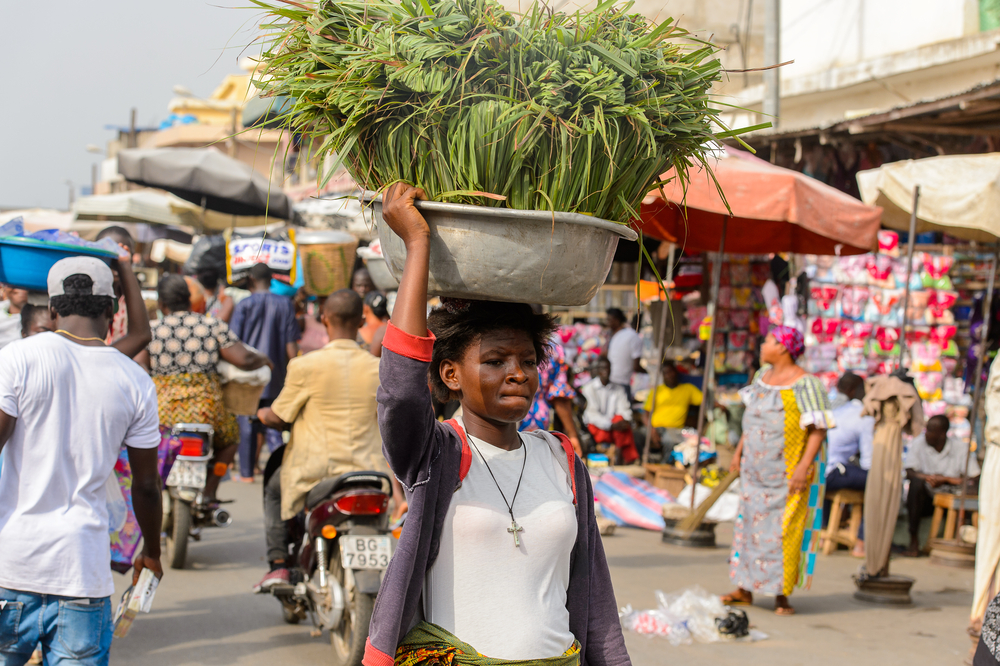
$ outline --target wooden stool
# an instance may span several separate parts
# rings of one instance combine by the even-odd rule
[[[959,508],[961,504],[961,496],[947,493],[936,493],[933,499],[934,510],[928,543],[938,538],[942,518],[947,510],[945,520],[943,540],[951,540],[955,538]],[[971,514],[972,524],[978,528],[978,497],[970,494],[966,499],[965,510],[967,515]]]
[[[863,491],[843,489],[835,492],[829,499],[832,504],[827,528],[822,535],[824,541],[823,554],[828,555],[835,550],[838,544],[843,544],[849,549],[853,548],[857,541],[857,536],[863,516],[864,495]],[[843,508],[847,505],[851,505],[851,514],[848,527],[841,530],[840,525]]]

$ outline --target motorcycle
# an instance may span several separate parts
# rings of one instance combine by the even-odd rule
[[[290,583],[273,585],[268,591],[281,602],[285,621],[293,625],[311,615],[315,636],[329,629],[335,664],[343,666],[359,666],[363,657],[372,612],[383,574],[392,555],[393,540],[390,534],[388,505],[391,493],[390,477],[380,472],[352,472],[322,481],[307,494],[305,514],[297,520],[288,521],[291,550]]]
[[[166,559],[171,569],[184,569],[189,539],[200,540],[202,527],[228,527],[232,522],[231,512],[220,506],[207,504],[202,493],[206,485],[209,462],[212,458],[214,431],[211,426],[203,424],[176,424],[172,429],[172,435],[180,440],[180,449],[165,482],[165,491],[169,496],[169,501],[165,501],[162,530],[166,537]]]

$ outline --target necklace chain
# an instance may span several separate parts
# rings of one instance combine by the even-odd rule
[[[513,513],[513,506],[517,496],[523,475],[526,463],[527,447],[525,442],[521,440],[521,447],[524,451],[524,455],[522,463],[522,469],[520,473],[515,491],[510,502],[507,502],[506,497],[488,463],[483,455],[476,445],[471,436],[469,436],[469,442],[477,452],[483,461],[488,471],[503,499],[513,523],[516,523]]]
[[[58,329],[54,332],[61,333],[74,339],[80,341],[93,341],[104,342],[105,338],[95,337],[81,337],[73,334],[63,329]]]

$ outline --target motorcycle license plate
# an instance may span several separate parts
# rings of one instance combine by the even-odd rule
[[[166,485],[172,487],[204,488],[207,477],[207,462],[201,461],[182,460],[178,459],[174,463],[169,473]]]
[[[342,564],[345,569],[383,569],[387,567],[391,556],[391,545],[389,536],[352,535],[345,535],[340,538]]]

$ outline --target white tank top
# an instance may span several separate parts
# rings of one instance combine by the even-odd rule
[[[540,434],[521,433],[523,448],[508,452],[469,435],[472,463],[468,474],[454,495],[445,518],[438,557],[428,573],[424,593],[425,619],[449,631],[485,656],[509,660],[541,659],[562,655],[576,640],[569,628],[569,615],[566,605],[570,568],[570,555],[578,534],[571,482],[548,442]],[[515,548],[509,511],[484,462],[484,456],[509,502],[513,496],[524,461],[524,473],[513,509],[514,517],[523,531],[518,532],[519,546]]]

